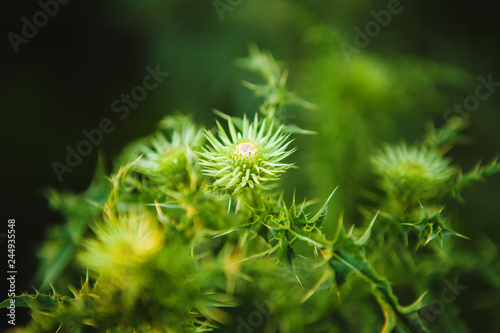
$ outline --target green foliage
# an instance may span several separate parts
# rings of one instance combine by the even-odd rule
[[[307,109],[315,109],[314,105],[304,100],[287,90],[286,84],[288,75],[288,71],[283,71],[279,63],[276,62],[270,53],[262,52],[255,46],[251,46],[249,56],[244,59],[240,59],[238,63],[241,67],[256,73],[264,79],[265,84],[254,84],[243,80],[243,85],[252,90],[256,96],[265,98],[259,110],[265,117],[272,119],[277,119],[282,121],[284,116],[284,110],[287,105],[297,105]],[[299,132],[306,134],[312,132],[301,130],[297,128]],[[292,126],[291,129],[295,129],[297,127]]]
[[[396,146],[387,145],[372,158],[374,169],[381,179],[380,188],[384,190],[386,196],[379,201],[385,218],[400,225],[412,227],[408,230],[404,230],[406,237],[411,229],[416,230],[418,234],[418,240],[417,248],[421,245],[425,245],[438,236],[442,238],[452,235],[463,237],[447,226],[448,218],[445,209],[444,200],[459,197],[461,191],[466,185],[480,180],[484,177],[500,171],[500,166],[496,159],[485,167],[477,167],[463,176],[463,171],[457,167],[450,165],[450,161],[443,156],[453,145],[459,136],[458,131],[464,128],[465,122],[460,119],[453,119],[437,132],[432,127],[420,146],[408,146],[404,143]]]
[[[130,145],[118,159],[116,170],[107,178],[101,166],[97,169],[94,183],[81,195],[50,193],[51,206],[62,212],[68,223],[53,230],[40,254],[42,287],[50,282],[54,287],[51,295],[15,295],[16,306],[30,308],[33,319],[26,332],[194,332],[236,330],[244,323],[240,319],[258,311],[263,319],[257,330],[268,332],[374,332],[427,332],[418,312],[425,306],[428,282],[419,278],[431,270],[437,272],[445,267],[436,267],[440,254],[446,247],[433,241],[436,237],[461,236],[450,228],[451,218],[444,203],[460,196],[459,192],[467,185],[500,171],[497,161],[464,174],[444,156],[458,139],[463,123],[452,121],[438,132],[432,128],[420,145],[388,145],[372,157],[372,171],[379,176],[379,188],[371,194],[372,201],[363,207],[365,228],[356,228],[353,221],[344,222],[343,214],[336,216],[327,211],[336,189],[318,210],[312,210],[313,201],[290,199],[279,186],[279,177],[293,165],[282,162],[296,149],[288,149],[290,133],[313,134],[292,124],[282,125],[285,105],[312,106],[286,90],[286,72],[271,56],[252,47],[250,56],[239,63],[260,74],[265,84],[244,84],[265,100],[250,124],[247,118],[232,117],[216,112],[228,122],[229,136],[218,122],[218,138],[209,130],[204,130],[185,116],[166,117],[155,134]],[[72,287],[70,296],[64,287],[76,272],[86,277],[79,291]],[[409,285],[411,300],[402,302],[394,278]],[[432,249],[425,253],[413,249],[428,246]],[[363,312],[362,323],[354,317]],[[11,300],[5,300],[0,306],[7,307]],[[274,185],[264,187],[269,180]]]
[[[313,48],[319,50],[317,55],[307,62],[299,79],[299,86],[317,105],[317,111],[305,113],[300,119],[306,128],[313,127],[319,133],[308,141],[297,139],[309,145],[296,153],[301,160],[303,187],[312,188],[316,197],[327,196],[331,190],[331,183],[340,186],[342,194],[330,207],[332,213],[337,214],[343,212],[348,220],[357,218],[358,202],[363,201],[363,190],[372,186],[373,182],[370,156],[378,147],[382,147],[388,142],[396,142],[404,138],[409,141],[420,139],[422,123],[431,117],[438,121],[442,119],[443,111],[451,105],[457,96],[450,96],[449,91],[463,91],[463,82],[467,74],[461,69],[448,65],[435,63],[428,60],[405,57],[378,56],[372,53],[363,51],[347,62],[338,45],[346,40],[346,36],[332,31],[328,26],[318,25],[310,28],[308,41]],[[440,136],[446,133],[439,131]]]

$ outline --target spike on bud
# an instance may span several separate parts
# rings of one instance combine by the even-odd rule
[[[244,117],[238,129],[242,131],[238,133],[232,121],[228,116],[229,137],[220,124],[218,124],[218,139],[208,130],[205,134],[210,145],[200,153],[200,163],[203,167],[203,173],[216,179],[210,189],[220,193],[237,194],[245,190],[257,188],[265,189],[262,184],[268,181],[277,180],[280,174],[284,172],[293,165],[282,163],[282,160],[289,156],[295,149],[286,150],[291,141],[287,141],[289,134],[282,134],[281,128],[275,129],[274,124],[268,124],[267,120],[259,121],[257,114],[252,124]]]

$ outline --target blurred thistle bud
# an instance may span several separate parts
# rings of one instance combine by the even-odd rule
[[[384,149],[379,151],[372,159],[373,164],[376,172],[382,179],[382,188],[390,195],[399,197],[402,199],[416,202],[420,200],[439,199],[449,191],[452,178],[457,174],[457,170],[448,164],[451,163],[446,159],[435,149],[414,146],[408,147],[404,143],[396,146],[387,145]]]
[[[205,135],[211,146],[204,148],[200,154],[201,158],[200,163],[203,167],[203,173],[216,179],[210,189],[221,193],[238,194],[244,190],[257,188],[264,189],[263,183],[279,179],[279,175],[293,166],[280,162],[293,153],[296,149],[286,150],[290,143],[288,139],[290,135],[282,133],[282,127],[274,130],[274,123],[268,124],[266,119],[260,122],[256,113],[253,123],[249,123],[248,119],[244,116],[240,128],[241,132],[237,132],[232,120],[228,117],[228,124],[230,137],[218,122],[218,140],[210,131],[205,131]]]
[[[97,224],[92,228],[96,237],[84,241],[84,250],[79,253],[79,259],[83,266],[98,274],[121,277],[125,273],[130,270],[139,269],[140,265],[163,247],[164,234],[159,223],[152,217],[144,213],[142,214],[134,211],[130,211],[117,219],[105,217],[103,221]]]
[[[199,148],[202,144],[204,140],[203,133],[200,127],[194,125],[188,117],[184,116],[180,116],[174,117],[170,116],[162,120],[161,125],[161,129],[171,132],[171,138],[168,140],[162,131],[158,132],[147,146],[142,147],[141,151],[144,155],[139,161],[136,166],[136,171],[147,176],[153,181],[166,185],[184,180],[187,174],[188,165],[193,165],[196,161],[196,154],[192,151]]]

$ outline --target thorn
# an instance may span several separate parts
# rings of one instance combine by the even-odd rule
[[[242,202],[241,198],[238,198],[236,207],[235,212],[236,213],[238,213],[240,208],[241,208]]]
[[[295,276],[300,285],[302,289],[304,289],[303,285],[300,280],[297,274],[295,274]]]

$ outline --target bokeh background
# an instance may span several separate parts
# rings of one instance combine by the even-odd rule
[[[235,66],[235,58],[246,56],[251,42],[268,51],[290,69],[289,88],[318,106],[316,111],[287,110],[287,120],[320,133],[314,137],[299,137],[296,142],[301,151],[294,158],[300,169],[288,175],[287,184],[297,189],[299,197],[324,198],[339,184],[340,191],[331,215],[342,209],[353,222],[358,216],[357,207],[362,201],[362,188],[370,181],[368,154],[385,141],[416,143],[428,124],[443,125],[445,112],[474,93],[480,75],[500,82],[500,23],[497,5],[490,1],[400,1],[401,13],[392,15],[391,21],[352,57],[346,57],[341,47],[345,42],[355,47],[356,26],[365,31],[365,25],[374,19],[370,12],[387,9],[389,1],[296,1],[256,0],[250,1],[112,0],[104,2],[72,1],[59,5],[58,13],[15,53],[8,37],[10,31],[20,36],[25,16],[30,22],[41,7],[36,1],[9,1],[2,2],[0,11],[1,41],[0,101],[2,110],[2,225],[0,233],[5,233],[7,218],[16,218],[18,290],[31,292],[36,283],[32,278],[37,268],[36,255],[48,226],[62,222],[62,217],[50,210],[42,193],[47,188],[78,192],[88,188],[100,153],[110,162],[128,142],[151,133],[163,116],[177,112],[189,114],[197,121],[210,127],[214,124],[212,107],[233,115],[253,114],[260,102],[239,82],[256,78]],[[496,332],[500,329],[500,289],[498,245],[500,241],[500,179],[498,175],[464,192],[465,205],[456,205],[455,229],[472,238],[461,243],[460,250],[471,255],[470,268],[455,271],[469,288],[457,301],[460,318],[471,331]],[[453,148],[449,155],[468,171],[479,160],[489,161],[500,152],[500,90],[499,86],[475,111],[466,113],[471,125],[463,132],[470,138],[467,144]],[[51,165],[55,161],[64,163],[67,145],[74,148],[84,137],[81,131],[97,128],[102,118],[110,118],[117,127],[112,133],[105,134],[102,143],[60,182]],[[148,66],[170,73],[123,121],[112,110],[110,103],[141,83]],[[18,320],[27,320],[28,316],[18,311]],[[2,252],[6,254],[5,243],[2,237]]]

